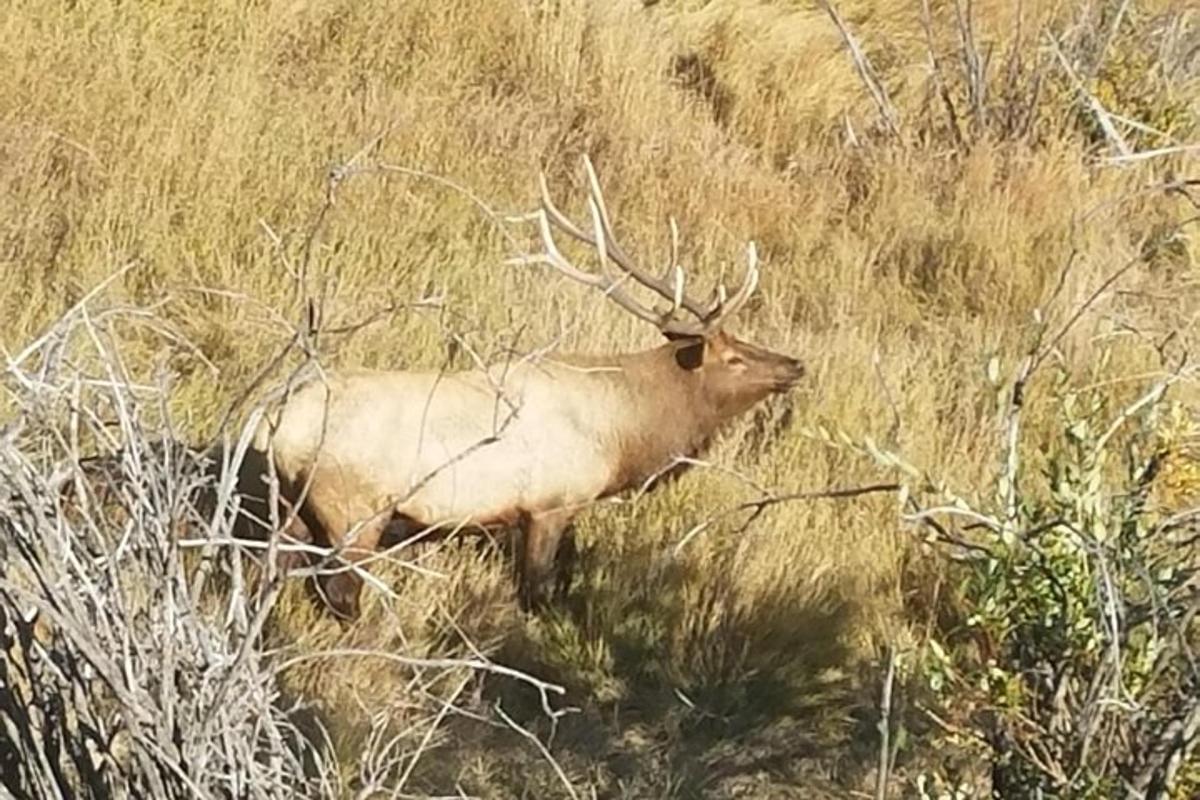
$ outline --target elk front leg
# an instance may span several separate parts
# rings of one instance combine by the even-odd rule
[[[573,558],[559,559],[560,542],[570,526],[571,514],[564,511],[553,511],[526,514],[520,524],[522,539],[517,561],[520,603],[523,609],[529,611],[540,609],[546,605],[545,583],[558,566],[561,570],[564,561],[573,561]]]
[[[281,503],[278,512],[278,520],[285,525],[277,534],[279,544],[283,546],[277,556],[277,567],[285,573],[305,566],[309,561],[311,554],[303,551],[303,547],[316,544],[316,540],[311,529],[299,512],[293,513],[290,507]]]
[[[363,509],[348,513],[335,507],[322,506],[310,500],[309,507],[317,524],[310,526],[326,540],[319,543],[329,547],[340,547],[339,556],[326,566],[317,576],[317,590],[321,598],[341,621],[351,621],[357,619],[360,613],[360,597],[363,580],[357,573],[354,565],[376,553],[381,536],[388,520]]]

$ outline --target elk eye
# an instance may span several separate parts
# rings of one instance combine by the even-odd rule
[[[736,355],[732,355],[727,360],[727,364],[732,365],[730,366],[742,365],[745,363],[744,359],[740,356]]]

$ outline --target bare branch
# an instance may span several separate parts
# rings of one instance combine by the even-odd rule
[[[899,117],[867,56],[833,4],[830,0],[820,0],[820,5],[826,10],[850,52],[856,68],[874,103],[889,133],[893,136],[900,136]]]

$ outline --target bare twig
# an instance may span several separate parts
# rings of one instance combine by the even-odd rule
[[[827,12],[850,52],[856,68],[876,107],[889,133],[897,138],[900,134],[899,116],[888,95],[887,91],[879,80],[869,59],[833,4],[830,0],[820,0],[820,4]]]
[[[1114,165],[1121,165],[1174,155],[1188,154],[1200,151],[1200,144],[1188,144],[1176,145],[1148,150],[1138,151],[1128,151],[1112,156],[1107,156],[1102,159],[1102,163]]]
[[[1132,150],[1116,128],[1108,112],[1096,97],[1086,89],[1076,72],[1063,52],[1057,40],[1052,35],[1048,35],[1050,46],[1078,93],[1092,112],[1106,137],[1119,153],[1119,157],[1126,158],[1132,155]]]
[[[921,22],[925,37],[931,72],[935,83],[936,88],[946,112],[951,131],[958,146],[964,146],[966,142],[959,120],[959,116],[949,89],[941,62],[938,57],[934,37],[932,15],[929,4],[929,0],[921,0]]]
[[[894,648],[889,648],[887,668],[881,692],[879,728],[880,741],[875,793],[875,800],[885,800],[889,783],[891,762],[891,726],[892,694],[897,658]]]
[[[521,726],[506,713],[498,704],[495,709],[497,714],[511,728],[532,743],[554,771],[567,793],[572,800],[579,800],[579,795],[562,767],[550,752],[546,746],[537,736],[527,729]]]
[[[843,499],[878,493],[896,493],[903,489],[902,483],[882,483],[858,487],[832,488],[821,490],[796,492],[778,495],[770,495],[743,502],[720,512],[695,525],[687,531],[673,549],[673,555],[678,557],[684,547],[694,538],[717,523],[733,515],[747,511],[751,512],[751,519],[755,518],[768,508],[782,503],[821,499]]]

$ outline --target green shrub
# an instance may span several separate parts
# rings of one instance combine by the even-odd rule
[[[1171,512],[1156,505],[1156,489],[1169,463],[1178,463],[1171,436],[1163,436],[1164,420],[1177,420],[1166,399],[1169,380],[1158,384],[1123,409],[1113,410],[1108,394],[1073,388],[1063,373],[1054,385],[1057,435],[1037,451],[1017,437],[1017,459],[1007,452],[991,503],[974,506],[954,498],[949,512],[926,518],[942,541],[957,540],[960,553],[949,572],[958,611],[936,625],[918,667],[932,714],[944,730],[970,742],[987,761],[993,795],[1007,797],[1180,797],[1196,767],[1185,769],[1200,729],[1200,681],[1195,648],[1200,639],[1193,511]]]

